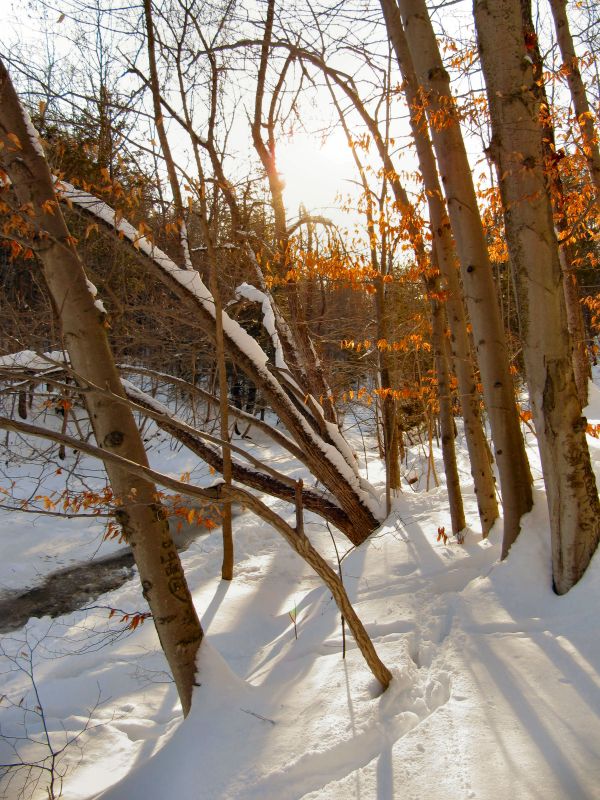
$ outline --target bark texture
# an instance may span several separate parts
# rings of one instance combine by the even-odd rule
[[[600,202],[600,152],[597,135],[594,124],[594,115],[590,108],[585,88],[578,64],[578,60],[570,30],[566,8],[567,0],[549,0],[555,25],[557,38],[563,61],[567,69],[567,77],[575,111],[582,136],[585,154],[596,193],[596,199]]]
[[[580,402],[583,408],[588,402],[588,384],[591,377],[591,368],[587,352],[586,334],[582,310],[577,271],[574,265],[575,255],[574,248],[570,241],[572,234],[567,216],[567,200],[562,179],[558,168],[554,130],[550,115],[546,111],[549,107],[544,80],[543,62],[532,17],[531,0],[520,0],[524,34],[528,53],[533,61],[534,88],[540,108],[540,119],[542,127],[542,141],[545,166],[545,176],[554,212],[555,225],[560,239],[559,256],[562,273],[568,329],[571,339],[571,350],[575,381]]]
[[[61,323],[65,343],[74,371],[98,386],[107,387],[117,396],[124,396],[103,325],[104,313],[98,308],[56,199],[51,176],[42,150],[27,116],[16,94],[4,65],[0,61],[0,140],[3,146],[0,157],[21,205],[29,209],[28,220],[33,227],[34,247],[43,265],[44,276]],[[172,671],[185,714],[189,712],[195,677],[195,659],[203,634],[161,506],[156,502],[156,488],[152,482],[106,461],[106,468],[115,497],[122,503],[118,516],[138,567],[145,597],[150,607],[161,644]],[[145,451],[131,412],[104,395],[91,391],[85,394],[88,411],[98,446],[108,452],[122,455],[141,464],[147,464]]]
[[[531,477],[520,426],[506,344],[494,281],[469,163],[460,128],[456,105],[450,89],[449,76],[444,67],[424,0],[399,0],[399,6],[408,44],[419,82],[424,91],[423,104],[429,119],[432,139],[447,202],[450,221],[460,263],[464,294],[472,326],[500,480],[504,515],[503,558],[507,554],[520,529],[520,517],[532,507]]]
[[[403,89],[407,101],[412,135],[415,143],[420,170],[427,197],[430,222],[438,266],[447,292],[446,311],[451,335],[450,339],[472,475],[477,499],[482,532],[485,537],[498,517],[495,482],[491,466],[491,457],[481,418],[480,402],[459,277],[456,249],[439,179],[435,157],[425,121],[421,119],[422,107],[417,79],[396,0],[380,0],[386,26],[403,79]]]
[[[586,421],[582,416],[571,364],[558,246],[554,230],[551,203],[547,190],[539,107],[531,60],[525,48],[519,0],[476,0],[474,7],[478,40],[489,100],[493,135],[493,147],[498,163],[508,245],[514,268],[530,399],[539,444],[550,515],[554,585],[556,593],[563,594],[583,575],[600,539],[600,504],[586,440]]]

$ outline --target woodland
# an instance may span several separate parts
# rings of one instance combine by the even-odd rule
[[[112,780],[108,766],[71,790],[75,748],[83,765],[98,724],[95,705],[75,734],[65,720],[60,747],[34,674],[55,622],[31,644],[26,619],[53,619],[91,605],[19,615],[25,593],[53,571],[27,563],[27,526],[38,524],[39,548],[50,562],[68,545],[69,563],[95,562],[98,553],[127,553],[132,605],[124,605],[115,583],[92,595],[108,627],[87,637],[89,652],[141,637],[160,659],[174,710],[151,755],[157,766],[108,797],[167,797],[159,773],[174,772],[182,798],[404,797],[393,747],[388,783],[382,777],[386,741],[412,735],[458,693],[432,653],[410,647],[375,603],[374,583],[398,618],[427,583],[428,598],[454,592],[439,614],[456,613],[444,634],[431,633],[432,648],[441,647],[452,627],[467,636],[466,592],[480,593],[479,604],[536,598],[579,637],[599,583],[593,560],[600,539],[598,355],[600,322],[599,10],[591,0],[441,0],[354,0],[348,3],[200,0],[33,0],[12,3],[0,42],[0,536],[5,567],[0,567],[1,632],[0,787],[6,797],[91,797],[131,771],[129,749]],[[336,610],[344,662],[350,652],[365,704],[379,703],[377,734],[340,740],[347,770],[333,747],[323,750],[322,784],[298,760],[296,785],[266,765],[264,774],[234,771],[221,753],[238,748],[253,763],[253,729],[217,724],[214,753],[200,731],[233,702],[248,703],[244,724],[273,725],[272,692],[261,707],[249,664],[228,673],[247,647],[261,653],[245,594],[251,561],[260,559],[260,581],[279,581],[270,598],[293,645],[302,643],[303,585]],[[566,666],[557,680],[586,687],[581,732],[563,766],[552,766],[552,746],[540,736],[540,786],[518,786],[515,797],[590,797],[598,766],[576,768],[600,704],[597,647],[579,685]],[[376,551],[409,517],[425,516],[422,543],[377,562]],[[316,725],[339,688],[298,685]],[[476,791],[451,766],[446,789],[454,797],[494,797],[489,782]],[[328,637],[322,619],[301,645],[316,663]],[[190,764],[202,757],[204,787],[175,764],[176,740]],[[67,527],[96,537],[93,555],[67,543]],[[243,620],[220,656],[218,640],[229,628],[225,599]],[[279,739],[283,764],[295,749],[292,733]],[[191,530],[205,535],[182,553],[179,538]],[[431,547],[446,564],[443,576],[429,569]],[[436,765],[423,760],[423,774],[434,784]],[[422,786],[412,797],[437,797],[431,785]],[[378,766],[371,784],[364,749]],[[530,625],[543,613],[531,599]],[[414,699],[422,682],[425,713]],[[301,572],[285,578],[289,558]]]

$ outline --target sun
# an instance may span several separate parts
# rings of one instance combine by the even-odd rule
[[[277,167],[285,183],[284,196],[288,213],[291,218],[298,214],[301,204],[308,212],[327,215],[339,206],[335,196],[348,190],[348,179],[352,177],[352,168],[351,155],[344,138],[335,134],[323,143],[304,134],[298,134],[291,139],[280,143],[277,149]]]

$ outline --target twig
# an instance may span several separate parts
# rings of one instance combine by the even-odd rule
[[[275,721],[269,718],[267,718],[253,711],[241,708],[240,710],[261,720],[262,721],[268,722],[273,725],[277,724],[276,723]]]

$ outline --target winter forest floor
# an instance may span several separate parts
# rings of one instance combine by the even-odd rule
[[[522,534],[505,562],[500,563],[501,520],[485,542],[476,532],[476,510],[465,452],[458,450],[470,528],[464,544],[437,542],[437,526],[450,527],[444,485],[426,492],[423,477],[397,499],[393,513],[369,541],[343,559],[343,579],[358,612],[395,679],[382,695],[349,635],[344,661],[340,617],[328,591],[274,531],[246,512],[235,518],[236,571],[230,586],[220,581],[220,530],[196,536],[181,556],[207,636],[200,650],[197,688],[190,717],[183,722],[151,622],[127,631],[120,612],[109,619],[110,607],[129,613],[145,610],[136,576],[66,617],[31,619],[26,627],[0,636],[1,724],[0,764],[15,758],[8,745],[13,737],[26,735],[47,744],[18,743],[25,761],[42,758],[86,727],[86,731],[58,757],[58,771],[68,768],[62,789],[67,800],[160,800],[174,796],[182,800],[386,800],[391,797],[406,800],[597,798],[600,791],[600,645],[596,615],[600,602],[600,562],[597,555],[583,580],[563,599],[552,594],[547,514],[535,447],[530,438],[529,449],[536,486],[534,510],[524,520]],[[101,541],[101,522],[0,512],[0,594],[32,587],[57,569],[114,552],[120,545]],[[193,480],[210,481],[189,454],[154,446],[153,465],[176,476],[191,469]],[[257,441],[247,446],[296,478],[310,479],[304,468]],[[315,516],[307,515],[306,533],[334,565],[335,556],[329,532]],[[367,439],[368,479],[381,485],[383,469]],[[0,782],[7,798],[17,798],[21,773]],[[600,422],[600,391],[595,388],[587,414],[590,422]],[[600,476],[600,440],[589,439],[592,457]],[[409,467],[420,475],[418,446],[411,450]],[[267,501],[293,521],[293,510],[280,501]],[[363,441],[357,427],[348,434],[360,454]],[[47,797],[43,775],[33,797]],[[335,537],[341,553],[347,551],[347,540]],[[23,464],[11,469],[16,473],[33,469]],[[442,476],[441,455],[435,450],[437,468]]]

